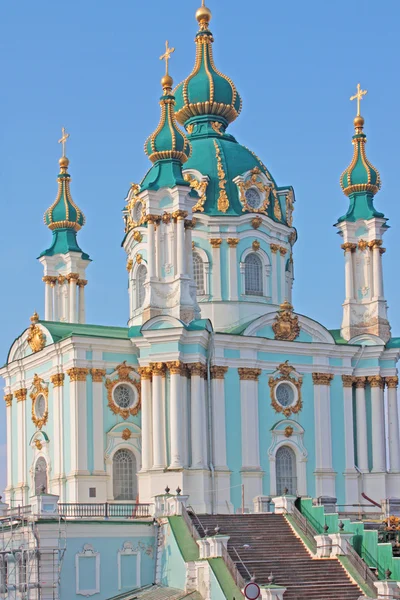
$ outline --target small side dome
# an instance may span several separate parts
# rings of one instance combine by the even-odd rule
[[[59,159],[60,168],[60,172],[58,176],[58,193],[55,201],[47,210],[44,215],[44,221],[50,230],[65,229],[70,229],[76,232],[80,230],[85,223],[85,218],[83,213],[73,201],[70,191],[70,175],[66,172],[70,161],[64,156]]]

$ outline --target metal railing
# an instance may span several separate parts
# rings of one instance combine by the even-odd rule
[[[146,518],[150,516],[150,504],[138,504],[134,503],[130,504],[108,503],[58,503],[59,514],[67,518],[116,518],[131,519]]]
[[[301,531],[306,538],[311,550],[315,555],[317,548],[315,537],[318,533],[317,531],[305,516],[295,507],[293,507],[293,511],[290,513],[295,523]]]
[[[13,517],[18,518],[22,518],[30,514],[31,514],[31,505],[28,505],[24,506],[19,506],[5,510],[3,512],[3,518],[8,518]]]

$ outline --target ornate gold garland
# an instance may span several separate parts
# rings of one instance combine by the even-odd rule
[[[30,395],[32,402],[32,420],[36,427],[41,430],[43,426],[47,423],[48,419],[48,387],[43,386],[44,382],[36,373],[33,380],[33,385],[35,389]],[[43,416],[39,418],[36,416],[35,409],[35,404],[37,399],[41,394],[45,400],[45,410]]]
[[[297,379],[291,374],[296,369],[289,365],[288,360],[284,363],[280,364],[277,371],[281,373],[280,377],[271,376],[269,379],[271,401],[271,405],[277,413],[283,413],[287,419],[293,414],[296,414],[302,410],[303,402],[302,404],[301,388],[303,379],[300,375]],[[275,395],[278,384],[283,381],[287,381],[293,384],[297,390],[297,401],[293,406],[284,407],[278,403]]]
[[[131,378],[130,373],[135,370],[131,367],[125,361],[116,367],[116,370],[118,374],[117,378],[113,380],[107,379],[105,384],[107,391],[108,406],[113,413],[119,415],[125,420],[129,418],[129,416],[133,416],[137,415],[141,407],[141,387],[140,383]],[[136,404],[130,408],[124,409],[120,407],[114,402],[113,395],[113,391],[116,386],[122,382],[126,382],[132,385],[136,388],[138,395],[138,400]]]

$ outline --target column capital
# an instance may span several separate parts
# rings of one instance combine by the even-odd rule
[[[190,219],[186,219],[184,223],[185,230],[186,229],[194,229],[196,225],[196,219],[194,218]]]
[[[17,402],[22,402],[26,400],[27,396],[27,388],[23,388],[16,390],[14,393],[15,399],[16,397]]]
[[[145,217],[144,221],[149,224],[157,224],[161,217],[158,215],[153,214],[149,214]]]
[[[167,212],[164,212],[162,216],[162,221],[164,224],[168,224],[171,222],[172,218],[172,214]],[[139,241],[139,240],[137,240],[135,241]]]
[[[386,251],[386,248],[381,248],[383,247],[379,248],[379,251],[382,256]]]
[[[279,249],[279,245],[275,244],[270,244],[270,248],[272,253],[275,254],[277,253]]]
[[[59,284],[61,285],[65,283],[66,279],[66,277],[65,276],[60,274],[57,279]]]
[[[92,377],[92,381],[95,382],[101,383],[106,374],[106,370],[104,369],[97,368],[93,368],[89,370]]]
[[[67,275],[66,276],[66,280],[69,282],[73,281],[77,283],[79,279],[79,274],[77,273],[71,273]]]
[[[78,279],[77,282],[78,287],[82,288],[86,286],[88,282],[87,280],[82,279]]]
[[[341,247],[345,253],[348,252],[354,252],[356,249],[358,244],[347,242],[341,245]]]
[[[342,375],[342,377],[343,387],[347,388],[351,388],[352,386],[355,382],[356,378],[350,375]]]
[[[216,379],[223,380],[225,377],[225,375],[228,371],[228,367],[224,366],[217,366],[215,365],[211,367],[211,379]]]
[[[58,373],[56,374],[51,376],[50,379],[50,380],[54,387],[61,387],[64,385],[64,381],[65,377],[64,373]]]
[[[81,368],[75,367],[68,370],[67,371],[68,376],[70,377],[70,381],[75,382],[73,381],[85,382],[88,374],[89,374],[89,369],[87,368]]]
[[[355,377],[355,380],[356,388],[360,389],[364,389],[366,386],[366,377],[364,376],[360,377]]]
[[[161,362],[156,362],[158,363],[150,363],[150,367],[152,371],[153,376],[160,376],[165,377],[166,366],[165,363]]]
[[[227,241],[229,247],[232,248],[236,248],[239,243],[239,238],[228,238]]]
[[[176,375],[180,375],[182,376],[186,374],[186,365],[180,361],[171,361],[166,363],[166,367],[170,372],[172,374]]]
[[[58,278],[59,277],[46,275],[42,277],[42,281],[47,284],[52,285],[54,285],[58,280]]]
[[[312,373],[312,376],[314,385],[321,385],[330,386],[332,379],[333,381],[334,375],[331,373]]]
[[[379,248],[382,246],[383,242],[382,240],[378,239],[374,239],[368,243],[368,245],[370,249]]]
[[[238,368],[239,376],[241,381],[249,380],[254,381],[258,381],[258,379],[262,372],[262,370],[257,368]]]
[[[279,251],[281,255],[281,256],[285,256],[287,253],[287,249],[283,247],[281,247],[280,246]]]
[[[398,376],[388,376],[390,377],[385,377],[385,382],[388,388],[390,389],[397,388],[399,379]]]
[[[192,376],[199,376],[205,379],[207,375],[206,368],[201,362],[196,362],[198,363],[191,363],[187,364],[187,367]]]
[[[5,404],[6,402],[6,407],[10,407],[12,405],[13,395],[14,394],[8,394],[4,396]]]
[[[368,376],[367,378],[369,385],[370,383],[371,388],[376,388],[378,387],[382,389],[384,388],[384,379],[379,375],[376,375],[372,376]]]
[[[151,382],[152,376],[152,367],[150,366],[143,366],[138,368],[139,375],[140,375],[142,380],[150,380]]]
[[[179,210],[172,213],[172,215],[173,219],[177,221],[184,220],[187,218],[188,214],[188,212],[183,210]]]
[[[210,240],[209,238],[210,245],[211,243],[212,248],[217,249],[219,249],[222,243],[222,238],[211,238]]]

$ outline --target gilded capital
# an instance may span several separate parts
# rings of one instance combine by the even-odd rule
[[[347,388],[351,388],[355,382],[356,378],[350,375],[342,375],[342,377],[343,387]]]
[[[275,254],[277,253],[280,247],[276,244],[270,244],[270,248],[272,253]]]
[[[85,368],[79,368],[75,367],[68,370],[67,371],[68,376],[70,377],[70,381],[74,382],[78,381],[79,382],[85,382],[88,374],[89,373],[89,369]]]
[[[389,389],[393,389],[398,387],[398,376],[391,376],[385,378],[385,382],[387,386]]]
[[[58,373],[56,374],[51,376],[50,379],[50,380],[54,387],[61,387],[64,385],[64,381],[65,377],[64,373]]]
[[[384,387],[384,380],[381,376],[377,375],[373,375],[375,376],[368,376],[367,378],[369,385],[370,383],[371,388],[379,388],[383,389]]]
[[[222,239],[220,238],[213,238],[209,240],[212,247],[212,248],[219,249],[222,243]]]
[[[55,285],[58,279],[56,276],[52,276],[46,275],[48,276],[43,276],[42,279],[43,282],[50,285]]]
[[[66,276],[67,281],[70,282],[72,281],[76,283],[79,279],[79,274],[77,273],[71,273]]]
[[[6,407],[10,407],[12,405],[13,395],[14,394],[8,394],[4,396],[5,404],[6,402]]]
[[[176,375],[185,375],[186,371],[186,365],[180,361],[171,361],[166,363],[166,366],[170,373]]]
[[[379,248],[382,246],[383,242],[382,240],[378,239],[374,239],[368,243],[368,245],[370,249]]]
[[[287,253],[287,249],[283,247],[281,247],[280,246],[279,251],[281,255],[281,256],[285,256]]]
[[[26,400],[27,396],[27,390],[26,388],[22,388],[20,389],[15,391],[14,393],[15,399],[16,397],[17,402],[22,402]]]
[[[171,222],[172,218],[172,217],[171,213],[164,212],[162,216],[162,222],[165,224],[169,224]]]
[[[152,378],[152,367],[150,366],[142,366],[144,367],[139,367],[138,371],[140,376],[141,376],[141,379],[146,380],[151,380]]]
[[[198,362],[196,363],[191,363],[187,364],[187,367],[192,376],[199,376],[205,379],[207,374],[206,367],[202,363]]]
[[[89,370],[92,377],[92,382],[102,383],[104,378],[106,374],[106,370],[104,369],[97,368],[93,368]]]
[[[240,238],[228,238],[227,240],[228,246],[232,248],[236,248],[240,240],[238,239]]]
[[[361,239],[358,243],[358,247],[360,251],[365,251],[369,244],[368,243],[366,240]]]
[[[147,222],[149,224],[157,224],[160,218],[160,216],[154,214],[150,214],[145,217],[145,222]]]
[[[330,373],[312,373],[312,376],[314,385],[321,385],[330,386],[331,382],[333,379],[334,375]]]
[[[341,245],[341,247],[345,253],[348,252],[354,252],[358,246],[354,243],[347,242]]]
[[[256,217],[252,219],[251,224],[254,229],[258,229],[261,225],[262,224],[262,220],[261,217]]]
[[[253,368],[238,368],[238,369],[240,380],[244,381],[248,380],[253,381],[258,381],[258,379],[261,374],[261,369]]]
[[[219,379],[223,380],[225,377],[225,375],[228,371],[228,367],[224,366],[212,366],[211,369],[211,379]]]
[[[188,212],[187,211],[179,210],[172,213],[172,215],[173,219],[177,221],[183,220],[187,218],[188,214]]]
[[[86,286],[88,282],[87,280],[83,279],[78,279],[77,283],[78,287],[82,288]]]
[[[366,385],[366,377],[362,376],[363,377],[357,377],[355,378],[356,388],[360,389],[364,389]]]
[[[151,366],[153,376],[160,376],[165,377],[166,366],[165,363],[159,362],[155,363],[150,363],[150,368]]]

